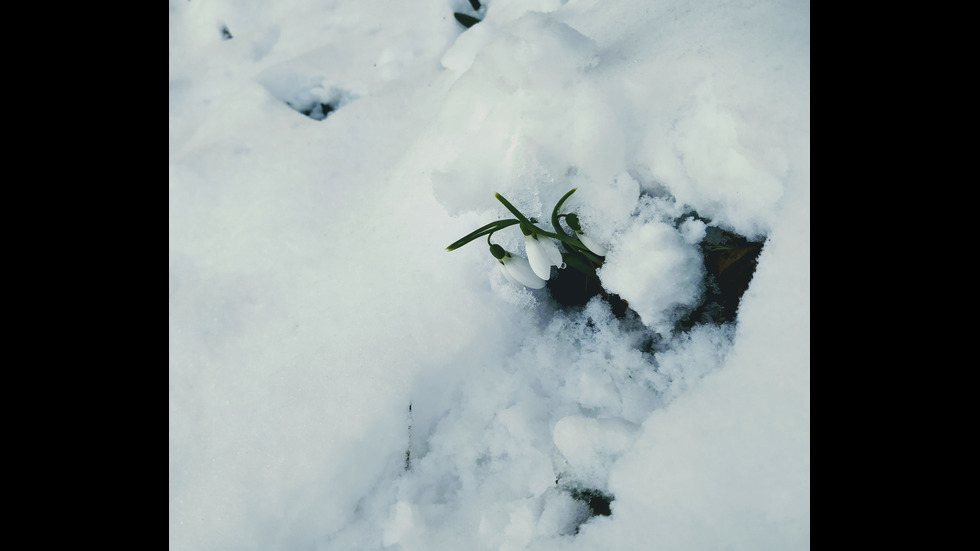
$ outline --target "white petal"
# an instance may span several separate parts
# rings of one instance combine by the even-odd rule
[[[597,243],[590,238],[586,234],[582,233],[578,233],[577,236],[580,241],[591,251],[596,254],[600,256],[606,256],[607,250],[603,246]]]
[[[552,264],[545,249],[542,246],[540,241],[530,236],[526,236],[525,245],[529,263],[534,273],[540,278],[546,280],[550,278],[550,269]]]
[[[503,259],[504,264],[502,266],[508,279],[525,286],[534,289],[541,289],[546,285],[546,281],[538,277],[533,270],[527,259],[519,256],[511,256]]]
[[[542,249],[545,253],[552,265],[560,267],[564,263],[559,249],[555,241],[549,238],[539,238],[538,242]]]
[[[501,272],[505,277],[509,281],[515,285],[521,285],[523,284],[511,275],[511,270],[503,263],[498,262],[498,265]]]

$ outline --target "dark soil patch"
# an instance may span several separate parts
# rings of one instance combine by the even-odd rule
[[[697,324],[712,323],[720,324],[735,321],[741,298],[748,287],[756,270],[758,257],[764,245],[764,241],[752,241],[741,235],[713,226],[708,226],[705,237],[700,244],[705,271],[703,283],[704,294],[700,303],[676,324],[676,331],[688,331]],[[569,268],[560,270],[547,283],[547,288],[556,302],[565,307],[581,307],[598,295],[609,304],[616,317],[624,318],[631,312],[628,303],[616,294],[607,292],[594,272]],[[677,225],[692,217],[697,218],[697,213],[691,213],[678,220]],[[601,264],[588,263],[593,270]],[[589,263],[584,258],[576,261]]]

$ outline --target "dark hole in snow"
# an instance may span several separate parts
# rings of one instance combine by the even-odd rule
[[[411,460],[412,433],[412,403],[410,402],[408,406],[408,446],[406,449],[405,454],[404,469],[406,472],[411,470]]]
[[[264,72],[257,78],[271,95],[294,111],[314,120],[322,121],[358,98],[356,94],[340,86],[336,82],[319,75],[302,74],[289,67],[272,67]]]
[[[476,24],[480,22],[480,19],[475,18],[466,14],[454,12],[455,19],[465,27],[469,28]]]
[[[584,524],[594,517],[599,516],[611,516],[611,503],[615,498],[611,495],[606,494],[598,490],[588,488],[586,489],[571,489],[570,494],[573,499],[580,501],[588,506],[588,513],[581,516],[575,520],[574,534],[578,534],[582,524]]]
[[[709,225],[700,246],[705,270],[703,279],[704,293],[698,306],[686,308],[674,328],[681,332],[688,331],[698,324],[735,322],[741,298],[751,282],[764,241],[752,241],[741,235]],[[564,269],[553,271],[557,274],[546,283],[553,300],[565,307],[582,307],[597,295],[610,305],[612,313],[619,319],[635,315],[627,302],[617,295],[606,291],[593,270],[600,266],[575,253],[567,253],[563,256],[569,266]],[[677,227],[692,217],[710,224],[692,211],[676,220]],[[573,263],[583,269],[571,268]]]
[[[571,496],[575,499],[582,501],[589,506],[592,516],[611,516],[611,503],[615,497],[603,493],[594,489],[571,490]]]
[[[699,306],[677,324],[678,330],[685,331],[700,323],[723,323],[736,321],[740,301],[751,281],[757,266],[757,261],[765,241],[751,241],[740,235],[711,225],[706,230],[706,235],[700,244],[705,268],[705,294]],[[687,218],[682,216],[681,222]]]
[[[468,29],[469,28],[483,20],[483,16],[486,12],[485,9],[482,13],[479,9],[483,7],[478,0],[470,0],[470,5],[473,9],[472,14],[468,13],[464,13],[461,11],[453,12],[453,15],[460,24]],[[463,11],[467,11],[465,7]]]
[[[321,121],[327,118],[327,116],[337,109],[340,106],[330,102],[331,103],[317,101],[300,105],[296,105],[287,101],[286,104],[296,111],[314,120]]]
[[[473,15],[461,12],[454,12],[455,19],[467,29],[480,22],[484,12],[480,12],[482,5],[478,0],[469,0],[469,3],[473,10]]]
[[[323,120],[335,109],[333,105],[329,103],[318,103],[306,109],[299,110],[301,113],[315,120]]]
[[[586,274],[570,267],[558,271],[558,275],[548,280],[547,287],[555,301],[566,307],[584,306],[595,296],[600,295],[610,306],[614,315],[620,318],[625,317],[629,305],[617,295],[608,293],[602,288],[598,279],[590,274]]]

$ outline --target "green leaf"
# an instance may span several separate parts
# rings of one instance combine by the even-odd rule
[[[495,197],[510,211],[519,219],[520,223],[527,225],[536,234],[556,239],[567,245],[574,250],[586,256],[589,260],[598,261],[597,257],[589,252],[580,241],[564,233],[553,233],[542,229],[534,224],[533,219],[529,220],[508,201],[498,193],[495,193]],[[559,201],[559,205],[573,192],[578,188],[574,188]],[[554,224],[555,218],[552,219]]]
[[[596,275],[595,266],[591,264],[585,258],[574,252],[572,253],[563,253],[562,258],[566,265],[584,274],[589,277],[598,280],[598,276]]]
[[[603,263],[602,259],[590,251],[583,245],[579,242],[578,242],[576,251],[585,256],[589,260],[600,265]]]
[[[519,223],[519,221],[514,219],[494,221],[481,227],[446,247],[447,251],[452,251],[459,248],[476,239],[494,232],[500,229]]]
[[[495,197],[511,212],[516,216],[519,221],[529,226],[534,227],[534,224],[529,220],[507,200],[503,196],[498,193],[495,193]]]
[[[561,227],[559,223],[559,216],[558,216],[560,208],[567,198],[573,193],[577,190],[577,188],[573,188],[562,197],[555,206],[552,213],[551,218],[552,224],[558,234],[565,236],[568,236]]]

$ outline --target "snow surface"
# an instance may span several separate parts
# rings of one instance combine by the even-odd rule
[[[803,549],[810,548],[809,171],[809,3],[789,1],[487,0],[477,14],[466,0],[395,2],[391,0],[169,0],[169,542],[171,550],[256,549],[396,550]],[[555,201],[574,187],[565,212],[577,212],[587,233],[610,249],[600,273],[605,287],[628,301],[638,316],[618,319],[600,299],[578,308],[559,307],[547,291],[517,288],[503,277],[482,239],[449,253],[445,246],[487,222],[510,215],[493,197],[498,191],[528,215],[547,221]],[[712,225],[766,242],[734,323],[698,325],[685,333],[670,330],[679,315],[701,297],[703,221],[673,222],[692,208]],[[612,496],[610,516],[591,516],[582,489]],[[494,234],[494,242],[522,254],[524,238],[515,227]],[[467,31],[452,17],[455,10],[485,18]]]

